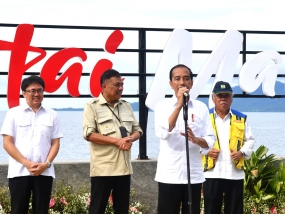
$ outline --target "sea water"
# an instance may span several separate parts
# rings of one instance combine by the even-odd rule
[[[261,145],[265,145],[269,150],[268,154],[275,154],[278,156],[285,156],[285,149],[283,149],[285,144],[285,112],[244,112],[248,115],[248,120],[255,138],[255,142],[254,151]],[[88,142],[84,140],[82,132],[82,111],[57,111],[64,136],[61,140],[61,144],[59,152],[55,160],[61,161],[78,160],[84,160],[89,161],[90,158]],[[154,112],[149,112],[148,117],[148,122],[146,136],[147,134],[147,156],[151,159],[157,158],[159,151],[159,139],[155,136],[154,127]],[[8,162],[8,155],[3,148],[3,138],[0,136],[0,162]],[[139,142],[137,141],[133,143],[132,150],[132,159],[137,159],[139,152]],[[1,128],[5,117],[6,112],[0,110],[0,120]],[[137,119],[138,117],[138,112],[134,112]]]

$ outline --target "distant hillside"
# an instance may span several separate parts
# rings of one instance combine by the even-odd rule
[[[285,112],[285,98],[234,98],[233,105],[232,103],[232,108],[244,112]],[[276,95],[285,95],[285,84],[277,81],[275,85],[275,89]],[[54,108],[54,110],[59,111],[83,111],[83,108]],[[233,90],[235,94],[240,94],[243,92],[242,91],[239,86],[234,86]],[[256,91],[251,94],[255,95],[263,95],[262,89],[261,85]],[[134,111],[138,111],[139,107],[138,102],[133,102],[135,103],[130,103]],[[208,98],[199,98],[197,99],[203,102],[208,106]]]

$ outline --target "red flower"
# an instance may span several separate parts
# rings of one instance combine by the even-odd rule
[[[138,211],[137,208],[133,207],[130,207],[130,211],[137,212]]]
[[[113,202],[112,193],[109,198],[109,201],[112,206],[113,204]]]
[[[60,202],[66,205],[68,204],[64,198],[60,198]]]
[[[90,206],[91,201],[91,197],[89,196],[87,199],[87,206]]]
[[[52,198],[50,199],[49,208],[50,208],[54,206],[55,202],[54,198]]]
[[[270,209],[270,214],[278,214],[277,210],[275,206],[272,206]]]

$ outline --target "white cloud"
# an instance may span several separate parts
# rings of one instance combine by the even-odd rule
[[[215,29],[264,30],[281,30],[285,28],[285,24],[282,23],[285,17],[284,10],[284,2],[277,0],[241,0],[230,1],[218,0],[214,1],[206,0],[198,1],[180,0],[174,2],[169,0],[161,1],[155,1],[151,0],[139,1],[130,0],[120,1],[113,0],[109,1],[99,1],[83,0],[79,1],[69,0],[12,0],[2,2],[0,10],[1,18],[1,23],[20,23],[43,24],[72,25],[116,26],[141,27],[171,28],[180,27],[184,28]]]

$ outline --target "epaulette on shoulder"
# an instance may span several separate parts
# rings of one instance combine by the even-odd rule
[[[248,116],[244,114],[243,113],[238,111],[239,110],[231,109],[232,113],[238,116],[245,118]]]
[[[126,100],[122,99],[119,100],[122,102],[128,103]]]
[[[87,104],[92,104],[100,100],[97,98],[95,98],[87,102]]]

